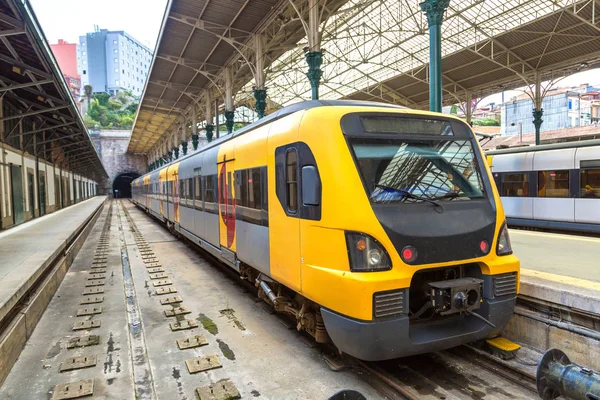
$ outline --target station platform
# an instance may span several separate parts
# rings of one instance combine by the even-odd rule
[[[0,322],[27,292],[59,254],[64,253],[81,229],[106,200],[106,196],[97,196],[77,204],[0,233]]]
[[[587,237],[575,235],[528,231],[511,229],[510,234],[514,253],[521,261],[521,295],[600,315],[600,261],[598,257],[600,248],[600,238]]]
[[[200,253],[176,238],[128,201],[113,201],[104,207],[88,237],[0,390],[0,398],[19,399],[49,398],[55,399],[61,388],[55,385],[68,384],[70,390],[89,390],[94,399],[233,399],[236,392],[243,398],[286,399],[325,399],[342,389],[355,389],[370,399],[382,398],[368,383],[357,379],[352,371],[333,372],[322,360],[319,349],[292,326],[282,323],[260,299],[248,292],[245,286],[202,257]],[[206,397],[207,390],[215,392],[229,390],[225,396]]]

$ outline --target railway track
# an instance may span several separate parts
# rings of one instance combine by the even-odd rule
[[[330,346],[321,346],[325,362],[334,370],[351,369],[362,379],[369,383],[381,394],[382,398],[393,400],[414,399],[424,400],[435,399],[443,400],[460,399],[533,399],[538,397],[535,385],[535,377],[514,369],[508,364],[490,355],[467,346],[462,346],[456,349],[381,362],[366,362],[347,356],[336,356],[337,351]],[[237,284],[245,288],[252,296],[256,296],[256,288],[251,284],[240,279],[238,275],[208,254],[189,244],[189,247],[200,253],[214,266],[228,276]],[[280,319],[284,325],[293,328],[294,323],[280,314],[274,313],[275,317]],[[311,348],[315,345],[310,336],[299,331],[301,337],[311,342]]]
[[[462,346],[450,350],[382,362],[366,362],[354,359],[352,363],[357,373],[375,387],[382,395],[391,400],[402,399],[413,400],[436,399],[532,399],[537,398],[535,376],[516,369],[492,356],[468,346]]]

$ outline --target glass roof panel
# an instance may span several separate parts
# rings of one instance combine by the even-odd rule
[[[384,0],[351,0],[328,20],[325,26],[321,46],[324,53],[322,69],[323,73],[320,98],[325,99],[341,98],[376,85],[380,82],[426,65],[429,60],[429,40],[427,20],[419,6],[420,0],[388,1]],[[443,28],[442,56],[446,56],[532,21],[572,3],[572,0],[452,0],[446,13]],[[310,85],[305,75],[307,68],[303,50],[306,39],[296,48],[285,53],[268,68],[267,75],[267,87],[270,100],[283,106],[311,98]],[[252,82],[243,91],[251,92]]]

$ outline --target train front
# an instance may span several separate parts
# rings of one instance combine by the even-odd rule
[[[321,311],[329,335],[338,349],[364,360],[382,360],[439,350],[498,335],[513,313],[518,290],[519,262],[512,252],[502,206],[480,148],[470,127],[461,120],[439,114],[411,112],[364,112],[347,112],[341,119],[344,151],[350,153],[348,169],[347,179],[338,182],[338,189],[348,194],[343,201],[337,193],[336,216],[346,212],[352,216],[343,221],[349,272],[344,276],[343,291],[349,307],[340,306],[345,312],[324,305]]]

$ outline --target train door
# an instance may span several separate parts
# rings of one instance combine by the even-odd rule
[[[219,215],[219,241],[223,258],[232,263],[236,262],[235,251],[235,229],[236,215],[235,210],[234,175],[234,156],[233,143],[229,142],[222,145],[220,150],[217,164],[218,176],[218,193]]]
[[[24,222],[24,202],[23,193],[22,170],[21,166],[10,165],[11,175],[11,186],[14,222],[15,225],[19,224]]]
[[[167,168],[163,168],[163,169],[159,171],[158,183],[159,195],[159,212],[161,216],[166,217],[167,215],[166,199],[167,193]]]
[[[169,205],[169,219],[174,222],[179,223],[180,221],[180,193],[179,174],[178,172],[180,163],[177,163],[168,168],[168,173],[170,202]]]
[[[280,119],[272,125],[269,132],[267,165],[268,171],[269,246],[270,250],[270,276],[294,290],[302,292],[301,265],[301,259],[300,250],[301,246],[298,198],[298,152],[294,144],[298,139],[298,126],[303,113],[297,113]]]

